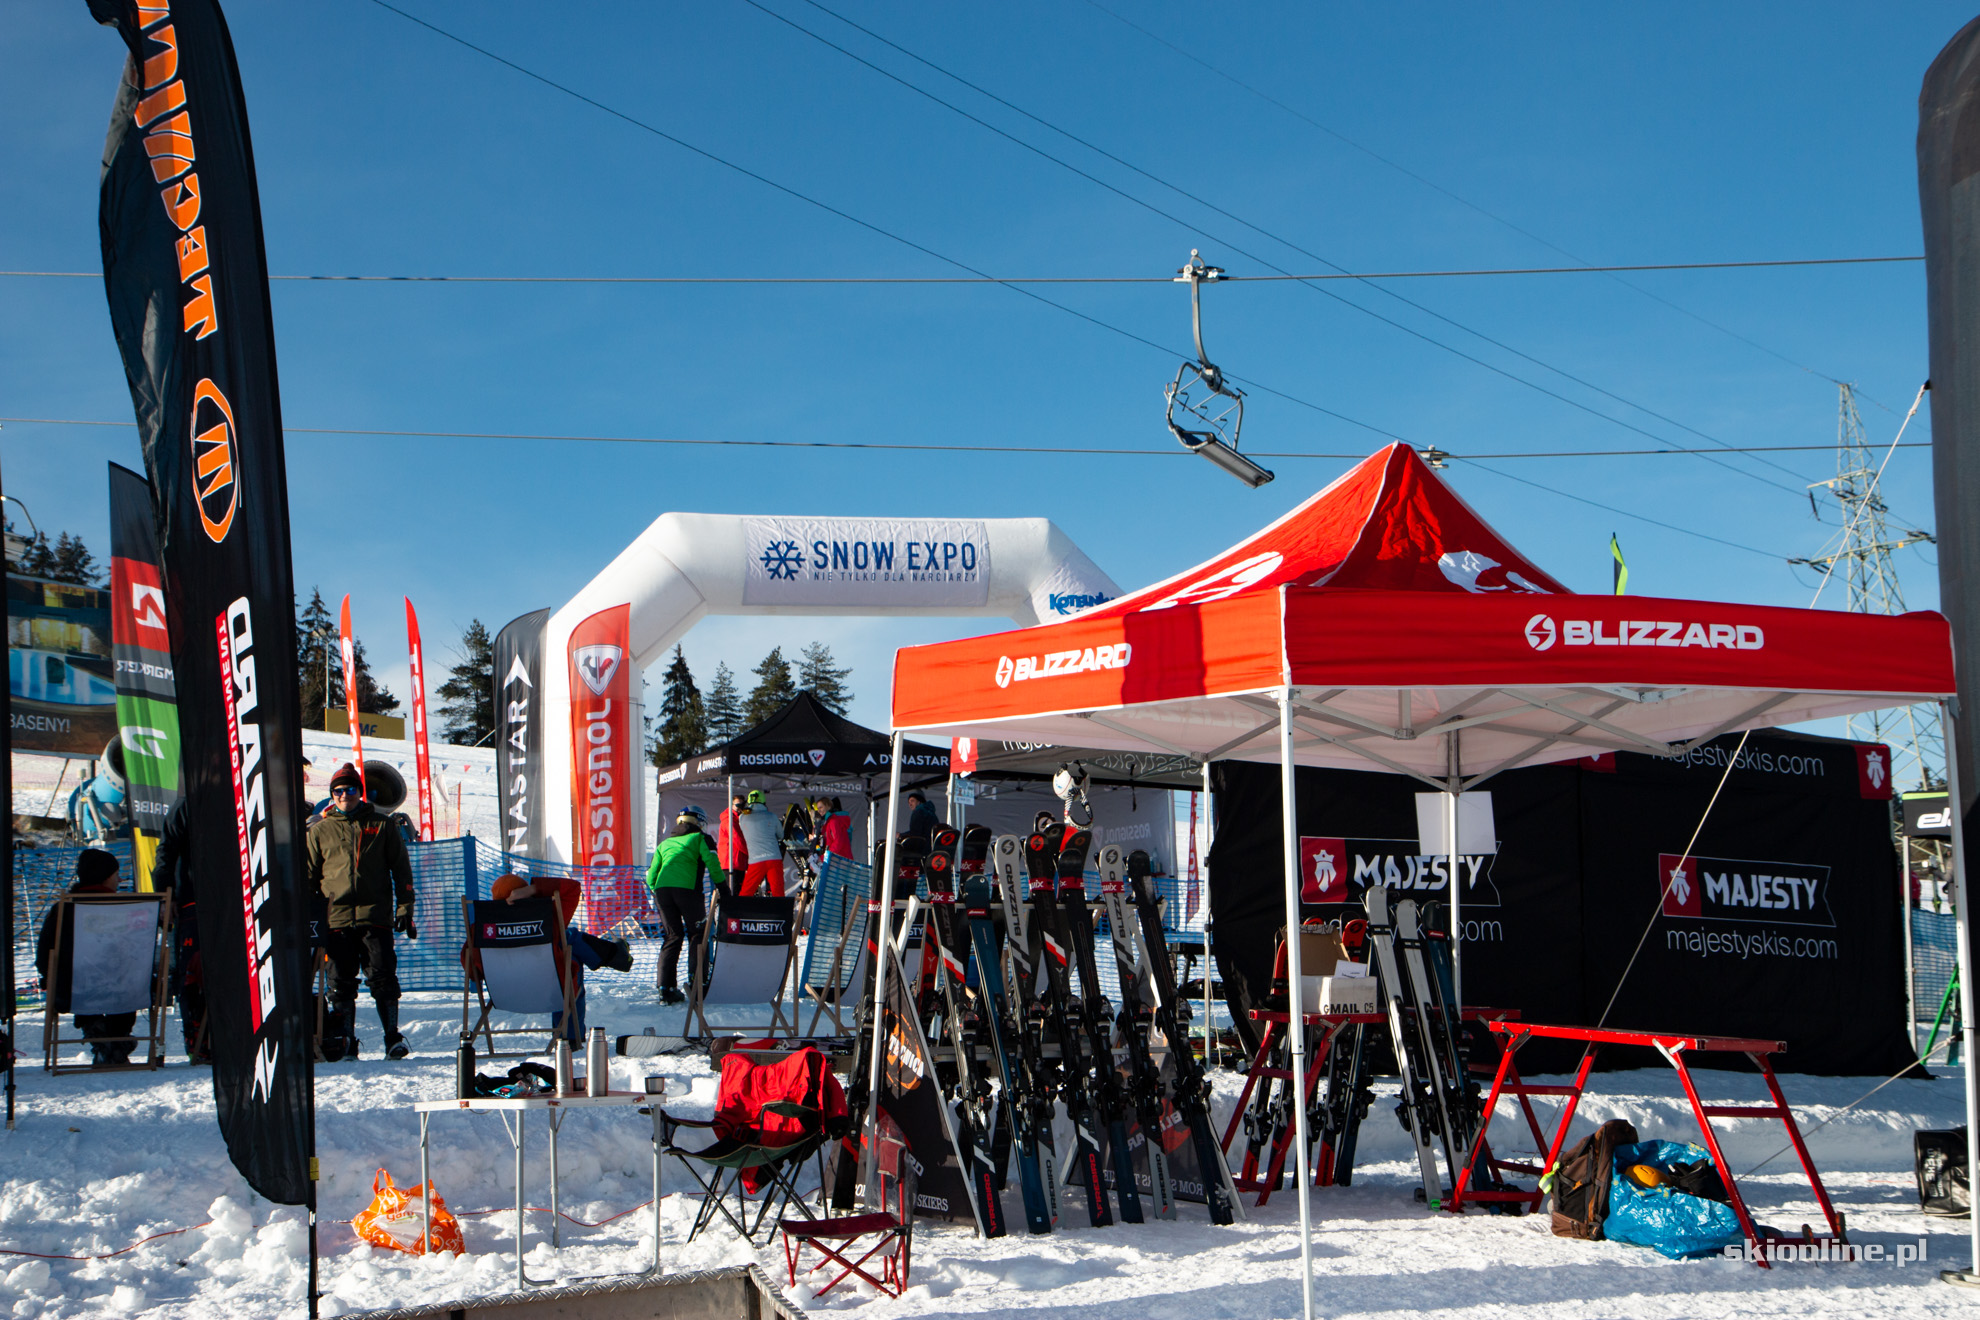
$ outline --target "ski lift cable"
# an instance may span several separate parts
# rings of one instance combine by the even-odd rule
[[[1166,448],[1139,449],[1090,447],[925,444],[849,441],[752,440],[728,438],[652,437],[567,433],[470,432],[373,428],[284,426],[285,433],[544,442],[627,443],[669,445],[877,449],[922,452],[969,452],[1109,455],[1129,457],[1166,456],[1174,452]],[[1698,451],[1682,448],[1526,451],[1466,454],[1435,447],[1418,447],[1418,452],[1464,462],[1665,456],[1684,456]],[[0,416],[0,423],[118,428],[136,426],[135,420],[105,420],[15,416]],[[1260,451],[1257,457],[1344,461],[1358,461],[1367,457],[1366,452]],[[1772,453],[1821,451],[1833,452],[1833,445],[1810,444],[1745,447],[1741,452]],[[1906,449],[1930,448],[1930,441],[1905,441],[1895,447]]]
[[[371,0],[376,5],[488,59],[692,153],[798,200],[979,278],[994,279],[987,272],[729,160],[559,82],[538,73],[383,0]],[[1173,357],[1173,351],[1155,341],[1014,283],[997,281],[1023,296]],[[1407,439],[1387,430],[1281,391],[1261,386],[1274,395],[1372,433],[1407,443]]]
[[[1094,8],[1219,77],[1383,165],[1514,232],[1572,260],[1584,263],[1581,268],[1606,274],[1617,283],[1688,318],[1739,341],[1802,372],[1840,386],[1842,380],[1801,363],[1748,336],[1716,322],[1612,273],[1612,268],[1589,266],[1581,257],[1538,234],[1445,187],[1289,105],[1096,0],[1086,0]],[[1887,405],[1859,391],[1859,396],[1887,412],[1896,412]]]
[[[1089,150],[1193,202],[1345,274],[1345,267],[1183,188],[1099,146],[950,71],[813,0],[803,2],[937,72]],[[1157,215],[1225,245],[1285,276],[1291,272],[1113,185],[905,79],[754,0],[742,2],[911,91]],[[1370,287],[1418,311],[1595,392],[1722,447],[1731,448],[1726,442],[1518,349],[1383,286],[1371,283]],[[1479,366],[1598,417],[1655,439],[1660,437],[1461,350],[1332,291],[1309,285],[1317,292]],[[1708,462],[1799,496],[1803,492],[1714,458],[1698,455]],[[1800,479],[1802,475],[1768,460],[1760,460]]]
[[[272,274],[270,282],[586,284],[719,285],[1051,285],[1160,285],[1174,282],[1171,276],[642,276],[362,274]],[[1924,257],[1899,255],[1556,267],[1480,268],[1244,275],[1225,273],[1222,283],[1314,282],[1606,273],[1619,271],[1658,272],[1813,267],[1923,262]],[[101,279],[101,271],[0,270],[0,278]]]

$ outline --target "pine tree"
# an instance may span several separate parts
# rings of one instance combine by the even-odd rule
[[[696,685],[681,646],[677,645],[675,654],[664,675],[658,730],[653,740],[651,758],[656,766],[671,764],[703,752],[707,744],[706,718],[703,698]]]
[[[332,709],[344,709],[346,704],[339,625],[323,600],[319,589],[313,589],[311,603],[297,616],[298,670],[301,716],[306,727],[324,728],[326,654],[328,662],[328,703]],[[370,670],[362,639],[354,639],[354,662],[357,680],[358,710],[363,713],[388,714],[397,710],[400,704],[395,695],[378,683]]]
[[[332,671],[340,668],[340,654],[336,621],[327,608],[319,589],[313,589],[311,602],[297,614],[296,624],[299,706],[303,727],[324,729],[326,654]],[[330,681],[331,701],[339,701],[340,679],[333,677]]]
[[[724,662],[719,662],[712,685],[704,700],[704,722],[709,747],[728,742],[746,727],[742,704],[733,673]]]
[[[850,676],[851,668],[837,666],[830,648],[818,641],[805,646],[799,658],[798,686],[810,691],[821,704],[840,715],[846,714],[853,695],[845,681]]]
[[[47,575],[63,582],[87,586],[98,585],[102,575],[82,538],[62,531],[59,535],[52,554],[52,571]]]
[[[37,531],[28,542],[19,562],[19,571],[24,575],[41,578],[53,578],[56,564],[45,533]]]
[[[480,620],[474,618],[464,631],[458,652],[462,658],[448,670],[448,678],[434,691],[442,700],[436,711],[444,721],[443,735],[450,744],[480,746],[494,731],[493,690],[494,686],[492,638]]]
[[[745,727],[753,727],[772,716],[797,695],[797,687],[788,661],[782,656],[781,647],[774,647],[753,671],[759,681],[748,698],[744,711]]]

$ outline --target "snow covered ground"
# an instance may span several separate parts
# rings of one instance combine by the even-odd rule
[[[1926,1260],[1913,1264],[1785,1264],[1770,1272],[1726,1261],[1671,1263],[1647,1251],[1552,1238],[1543,1218],[1435,1215],[1413,1204],[1405,1138],[1379,1101],[1365,1126],[1355,1187],[1313,1193],[1318,1306],[1324,1315],[1478,1317],[1503,1315],[1657,1317],[1799,1315],[1842,1309],[1862,1317],[1968,1312],[1973,1295],[1937,1283],[1936,1269],[1965,1262],[1965,1223],[1923,1218],[1910,1179],[1912,1129],[1959,1124],[1964,1096],[1957,1078],[1896,1082],[1809,1140],[1854,1241],[1894,1249],[1926,1240]],[[95,1256],[177,1228],[202,1225],[99,1262],[0,1256],[0,1310],[16,1315],[301,1316],[306,1276],[302,1214],[255,1199],[228,1163],[213,1120],[209,1074],[177,1060],[158,1073],[54,1077],[22,1065],[18,1129],[0,1134],[0,1249]],[[918,1225],[911,1290],[899,1303],[837,1291],[813,1305],[801,1281],[793,1303],[878,1315],[1278,1317],[1299,1315],[1296,1198],[1287,1191],[1235,1228],[1212,1228],[1199,1207],[1184,1205],[1179,1223],[1087,1229],[1075,1195],[1062,1232],[981,1242],[960,1226]],[[361,1007],[369,1058],[317,1070],[325,1315],[500,1291],[511,1283],[511,1146],[493,1115],[439,1115],[433,1122],[433,1176],[450,1206],[465,1215],[466,1256],[417,1259],[359,1244],[346,1222],[369,1202],[373,1172],[384,1166],[404,1185],[418,1181],[417,1128],[410,1102],[450,1094],[458,1001],[430,993],[406,1001],[412,1059],[394,1064],[378,1057],[376,1023]],[[641,1204],[650,1187],[646,1122],[627,1111],[575,1115],[561,1137],[564,1211],[592,1224]],[[594,1229],[566,1223],[561,1253],[548,1248],[548,1214],[531,1213],[526,1222],[531,1275],[561,1277],[641,1268],[652,1252],[645,1212]],[[1576,1126],[1625,1116],[1647,1137],[1690,1135],[1674,1076],[1661,1070],[1599,1075]],[[670,1271],[756,1260],[781,1281],[779,1247],[754,1250],[721,1228],[684,1247],[686,1174],[668,1168],[664,1254]],[[592,980],[592,1022],[614,1032],[681,1029],[682,1010],[655,1008],[650,989]],[[1761,1220],[1791,1230],[1820,1219],[1788,1156],[1742,1182]],[[715,1084],[704,1058],[687,1054],[648,1061],[615,1060],[616,1087],[654,1071],[667,1075],[673,1108],[705,1116]],[[1789,1077],[1783,1084],[1807,1127],[1871,1088],[1874,1080]],[[1735,1173],[1759,1163],[1781,1146],[1778,1125],[1744,1121],[1720,1124]],[[545,1133],[540,1117],[529,1128],[530,1205],[547,1205]],[[1710,1073],[1707,1084],[1726,1100],[1760,1099],[1756,1078]],[[39,1018],[20,1041],[28,1059],[39,1059]],[[1238,1078],[1221,1077],[1222,1106],[1234,1101]]]

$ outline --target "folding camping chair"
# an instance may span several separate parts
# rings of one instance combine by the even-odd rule
[[[804,1272],[814,1274],[835,1265],[843,1268],[812,1296],[814,1301],[851,1276],[858,1276],[889,1297],[899,1298],[906,1288],[909,1272],[917,1177],[915,1162],[907,1156],[905,1135],[896,1123],[884,1113],[880,1115],[876,1164],[880,1209],[870,1213],[821,1219],[782,1220],[779,1225],[785,1252],[789,1285],[795,1288],[806,1245],[818,1250],[821,1260]],[[855,1259],[851,1255],[865,1238],[874,1238],[872,1245]],[[880,1276],[869,1273],[868,1262],[879,1256]]]
[[[462,1011],[462,1034],[484,1038],[484,1058],[524,1058],[551,1051],[554,1035],[545,1036],[546,1045],[539,1050],[496,1051],[494,1037],[528,1035],[545,1030],[541,1027],[494,1028],[490,1019],[493,1011],[531,1015],[564,1014],[567,1023],[575,1007],[570,977],[559,976],[559,965],[569,966],[565,922],[557,896],[515,902],[463,899],[467,938],[463,951],[464,977]],[[479,1015],[470,1026],[470,1009],[478,1003]]]
[[[677,1156],[703,1190],[704,1198],[687,1238],[690,1243],[719,1213],[751,1244],[778,1206],[809,1214],[793,1180],[803,1164],[850,1129],[844,1092],[824,1055],[810,1046],[771,1063],[737,1051],[723,1056],[715,1115],[708,1121],[677,1118],[654,1106],[664,1153]],[[717,1139],[695,1151],[679,1146],[676,1135],[683,1127],[710,1130]],[[763,1199],[752,1220],[746,1195],[761,1190]],[[731,1192],[737,1204],[733,1212],[727,1203]]]
[[[154,892],[64,895],[55,902],[55,939],[45,991],[44,1066],[49,1073],[89,1071],[156,1069],[163,1063],[165,1010],[168,1001],[171,910],[168,893]],[[145,1034],[109,1037],[60,1034],[63,1014],[86,1016],[144,1013]],[[114,1065],[62,1064],[59,1055],[63,1045],[126,1043],[149,1046],[145,1061]]]
[[[794,931],[794,899],[790,897],[732,896],[720,901],[703,937],[708,943],[704,963],[709,969],[705,983],[691,976],[688,1021],[700,1039],[712,1037],[705,1010],[710,1006],[761,1005],[769,1008],[768,1025],[722,1024],[724,1033],[766,1036],[798,1034],[794,1014],[786,1015],[782,991],[792,963]]]

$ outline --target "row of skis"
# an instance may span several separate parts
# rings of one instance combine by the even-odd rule
[[[1366,921],[1348,921],[1340,932],[1348,954],[1366,957],[1377,983],[1381,1025],[1357,1021],[1341,1027],[1324,1059],[1309,1061],[1325,1071],[1310,1079],[1307,1112],[1314,1183],[1345,1186],[1351,1182],[1359,1126],[1374,1101],[1371,1080],[1378,1074],[1400,1078],[1396,1115],[1412,1141],[1420,1178],[1418,1197],[1434,1209],[1446,1205],[1466,1160],[1473,1161],[1469,1187],[1482,1192],[1507,1189],[1478,1136],[1484,1116],[1472,1045],[1456,998],[1449,935],[1440,929],[1442,905],[1419,906],[1412,898],[1393,902],[1387,888],[1371,885],[1365,897]],[[1268,1056],[1254,1073],[1227,1145],[1241,1122],[1246,1142],[1236,1186],[1268,1195],[1281,1187],[1288,1149],[1293,1146],[1294,1091],[1288,1034],[1276,1026],[1267,1038]],[[1275,983],[1272,1008],[1285,1009],[1284,980]],[[1279,976],[1286,974],[1281,949]]]
[[[897,840],[895,893],[912,895],[927,882],[919,973],[906,988],[931,1051],[978,1230],[988,1238],[1007,1232],[1002,1196],[1014,1164],[1027,1230],[1050,1233],[1060,1220],[1062,1189],[1077,1189],[1093,1227],[1127,1223],[1176,1217],[1178,1199],[1203,1201],[1213,1223],[1228,1224],[1239,1214],[1235,1189],[1213,1129],[1204,1064],[1189,1048],[1189,1007],[1179,996],[1147,853],[1106,846],[1097,855],[1099,894],[1084,889],[1092,834],[1070,825],[1050,825],[1027,836],[999,835],[980,825]],[[1113,961],[1119,1002],[1110,1001],[1098,972],[1104,958]],[[1107,947],[1101,948],[1096,915],[1105,921]]]

